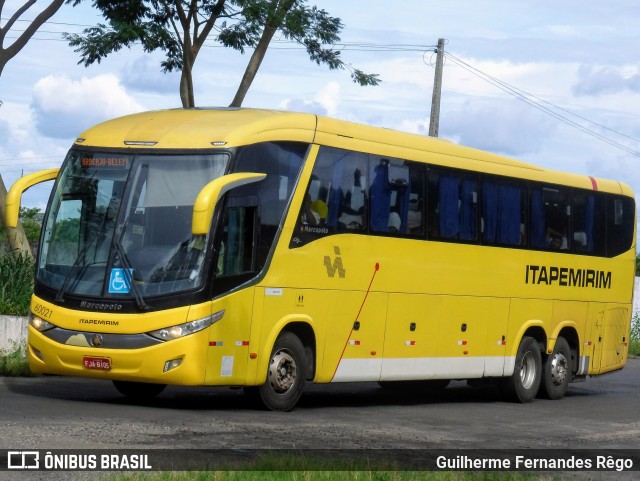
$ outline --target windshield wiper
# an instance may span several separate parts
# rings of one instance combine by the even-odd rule
[[[77,281],[79,278],[74,276],[80,265],[81,260],[84,260],[87,252],[89,248],[98,237],[98,235],[94,232],[91,237],[80,251],[63,280],[63,282],[55,297],[55,302],[64,303],[64,296],[68,289],[71,281],[73,279]],[[83,265],[83,269],[87,269],[88,265]]]

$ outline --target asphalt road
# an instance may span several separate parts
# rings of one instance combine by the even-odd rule
[[[624,370],[571,385],[565,398],[558,401],[538,399],[528,405],[503,402],[493,388],[470,387],[465,382],[454,382],[443,393],[433,396],[388,392],[371,383],[324,385],[308,385],[296,409],[291,413],[268,412],[253,408],[241,391],[224,388],[197,388],[169,387],[160,396],[143,404],[136,404],[122,397],[109,382],[60,377],[0,378],[0,449],[173,448],[228,449],[285,448],[385,449],[536,448],[552,449],[567,448],[613,449],[640,448],[640,419],[638,403],[640,396],[640,359],[631,359]]]

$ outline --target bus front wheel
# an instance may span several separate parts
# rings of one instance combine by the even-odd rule
[[[543,368],[542,382],[540,388],[540,395],[549,399],[554,400],[561,399],[565,394],[571,379],[572,373],[571,350],[567,341],[562,337],[557,338],[553,351],[546,359]]]
[[[256,398],[268,409],[274,411],[289,411],[294,408],[302,393],[306,377],[306,360],[305,349],[301,341],[295,334],[285,331],[277,338],[270,357],[266,381],[262,386],[245,388],[245,392],[251,397]]]
[[[511,377],[504,379],[502,383],[502,391],[506,398],[515,402],[527,403],[533,401],[537,394],[540,386],[542,375],[542,366],[540,349],[537,341],[533,337],[525,336],[521,340],[516,357],[514,371]]]

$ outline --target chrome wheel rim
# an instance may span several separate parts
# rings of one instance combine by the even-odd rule
[[[551,361],[551,372],[550,372],[552,381],[555,386],[562,385],[565,381],[567,376],[568,368],[568,361],[566,357],[560,352],[556,352]]]
[[[297,368],[295,360],[287,351],[281,350],[274,354],[269,367],[269,382],[275,392],[280,394],[285,393],[292,388],[296,380]]]
[[[535,381],[536,377],[536,369],[535,358],[532,352],[527,352],[524,356],[521,363],[520,368],[520,378],[522,386],[526,389],[530,389],[533,385]]]

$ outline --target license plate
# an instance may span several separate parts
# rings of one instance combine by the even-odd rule
[[[86,369],[101,370],[107,371],[111,370],[111,358],[104,358],[92,357],[84,356],[83,359],[83,365]]]

